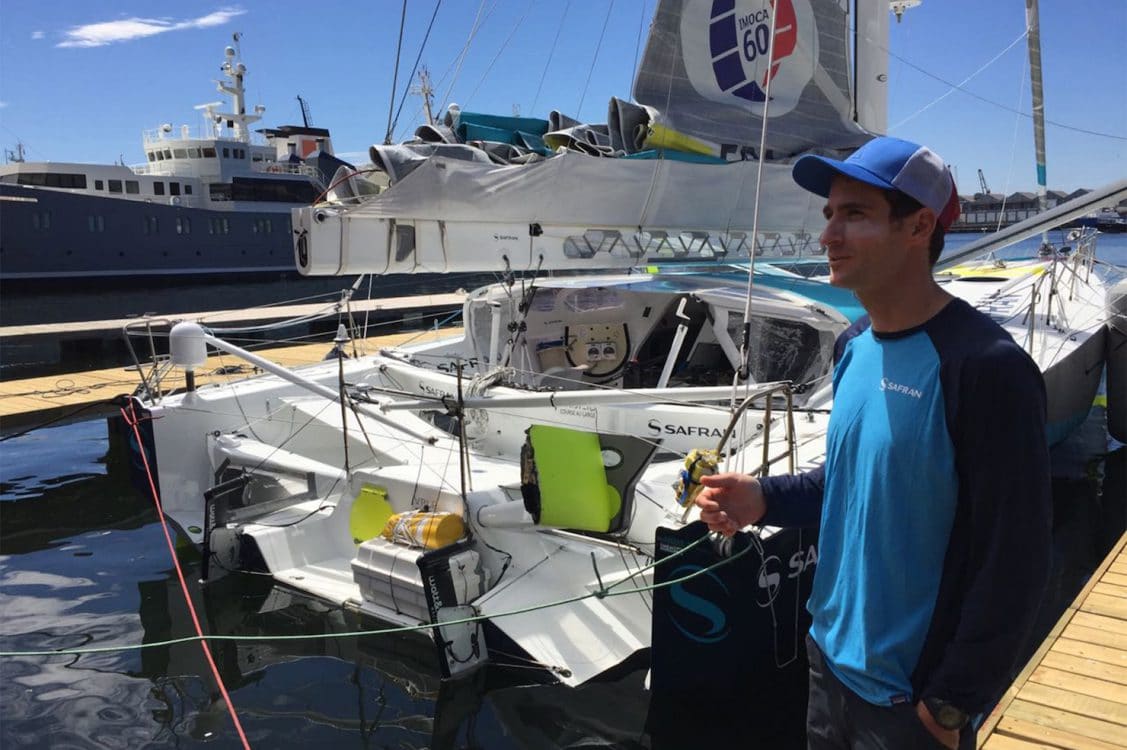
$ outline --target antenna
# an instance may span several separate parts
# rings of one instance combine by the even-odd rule
[[[424,66],[418,71],[419,84],[410,88],[409,93],[423,96],[423,105],[427,125],[434,125],[434,120],[432,112],[432,98],[434,93],[432,88],[428,69]]]
[[[21,142],[17,141],[15,150],[5,149],[5,163],[22,163],[25,161],[24,154],[24,146]]]
[[[311,114],[307,102],[303,99],[301,95],[297,95],[296,98],[299,104],[303,120],[304,125],[306,128],[310,127]]]

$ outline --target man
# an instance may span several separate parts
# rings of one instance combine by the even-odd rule
[[[808,606],[813,618],[809,636],[810,686],[807,724],[809,748],[974,748],[973,717],[986,712],[1003,691],[1035,615],[1049,569],[1051,509],[1044,384],[1037,366],[998,325],[937,285],[931,270],[943,247],[944,232],[959,213],[954,183],[942,160],[929,149],[898,139],[877,137],[843,161],[808,155],[796,162],[792,174],[799,185],[826,198],[823,242],[833,284],[853,291],[868,313],[841,336],[835,348],[834,396],[824,466],[801,475],[756,479],[731,472],[703,478],[696,504],[710,529],[729,535],[746,525],[820,526],[819,562]]]

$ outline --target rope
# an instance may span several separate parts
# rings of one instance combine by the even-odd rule
[[[200,644],[243,747],[250,750],[250,746],[220,673],[205,639],[200,621],[191,598],[169,529],[152,473],[140,432],[132,401],[129,410],[121,409],[122,417],[131,428],[137,441],[138,451],[141,457],[154,504],[161,522],[161,526],[183,595]]]
[[[557,26],[557,31],[545,63],[530,110],[530,114],[535,112],[541,90],[555,50],[570,7],[570,0],[568,0],[565,7],[559,23]]]
[[[236,635],[204,634],[197,627],[197,635],[140,644],[66,649],[19,651],[0,651],[0,657],[76,655],[133,651],[197,642],[204,644],[205,652],[207,641],[261,642],[313,640],[400,634],[432,630],[438,622],[334,633],[279,635]],[[694,572],[660,583],[639,586],[623,591],[611,590],[647,569],[670,562],[711,538],[705,534],[683,548],[613,584],[597,591],[488,615],[478,615],[443,621],[441,625],[471,624],[520,615],[575,603],[586,599],[630,595],[655,591],[688,581],[730,564],[756,547],[753,543],[741,551]]]
[[[614,0],[609,3],[606,16],[604,22],[596,47],[594,55],[576,111],[576,117],[581,118],[582,107],[599,54],[604,37],[614,5]]]
[[[389,104],[388,123],[384,141],[385,144],[391,144],[393,111],[394,105],[394,92],[397,87],[397,80],[402,48],[403,36],[407,6],[407,0],[403,0],[397,46],[393,77],[393,83],[391,88],[392,94],[389,100]]]
[[[417,71],[420,60],[428,40],[442,0],[437,0],[436,4],[420,47],[410,75],[408,81],[412,81]],[[396,110],[394,119],[389,129],[391,132],[397,127],[398,120],[410,89],[410,82],[400,98],[399,106]]]

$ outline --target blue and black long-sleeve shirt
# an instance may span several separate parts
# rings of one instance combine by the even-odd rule
[[[769,511],[761,523],[779,526],[820,526],[819,561],[808,606],[813,618],[811,633],[835,675],[860,696],[877,705],[938,696],[973,714],[984,711],[1003,689],[1032,622],[1048,575],[1051,537],[1051,506],[1044,381],[1036,365],[1002,328],[958,298],[920,327],[893,334],[875,333],[863,317],[839,338],[835,355],[834,394],[824,467],[801,475],[769,477],[761,480]]]

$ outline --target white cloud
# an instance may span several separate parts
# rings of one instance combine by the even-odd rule
[[[37,30],[32,32],[31,39],[36,40],[40,40],[46,37],[45,32]]]
[[[138,18],[132,18],[88,24],[71,28],[64,32],[64,40],[56,46],[82,48],[103,46],[151,36],[171,31],[206,28],[222,25],[247,11],[236,7],[222,9],[198,18],[183,20]]]

